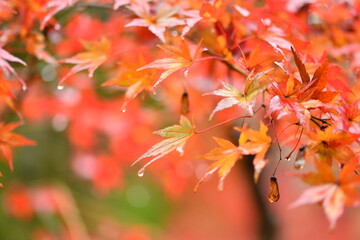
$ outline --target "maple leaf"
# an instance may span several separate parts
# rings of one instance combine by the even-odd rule
[[[268,88],[269,92],[273,94],[273,96],[270,101],[269,114],[276,111],[279,111],[278,119],[289,114],[295,114],[299,120],[301,125],[307,128],[309,127],[310,114],[309,109],[322,107],[324,104],[331,103],[338,94],[338,92],[324,91],[327,81],[328,61],[326,60],[317,68],[311,79],[306,70],[305,66],[293,48],[291,48],[301,79],[301,81],[290,75],[285,83],[287,85],[274,83]]]
[[[254,181],[257,182],[259,178],[261,172],[267,163],[267,160],[265,160],[265,156],[267,151],[271,145],[272,139],[267,135],[268,127],[260,120],[260,127],[259,131],[251,129],[247,129],[245,124],[245,128],[234,128],[241,132],[244,139],[246,136],[247,142],[241,145],[239,140],[239,149],[245,154],[255,154],[252,152],[247,152],[249,149],[256,152],[256,155],[253,161],[254,169]]]
[[[299,71],[300,76],[301,76],[302,83],[304,83],[306,84],[310,82],[310,78],[309,74],[308,74],[304,64],[303,63],[300,58],[295,51],[293,47],[291,47],[291,50],[294,57],[295,63]]]
[[[24,91],[26,89],[26,85],[24,81],[18,75],[14,69],[8,62],[8,61],[13,62],[17,62],[25,66],[26,66],[26,63],[20,59],[12,55],[8,52],[2,48],[0,46],[0,67],[5,74],[12,74],[22,85]]]
[[[239,105],[240,106],[248,111],[250,115],[254,114],[253,108],[255,104],[255,97],[260,93],[266,89],[270,82],[267,80],[262,79],[266,74],[273,69],[268,70],[254,74],[253,70],[246,79],[244,93],[239,92],[235,87],[228,83],[221,82],[224,88],[216,90],[211,93],[207,93],[213,95],[225,97],[225,98],[221,100],[211,114],[209,119],[212,119],[215,113],[224,109],[229,108],[235,105]]]
[[[71,6],[76,2],[79,0],[51,0],[47,2],[45,6],[47,14],[46,15],[43,19],[41,23],[40,28],[43,31],[46,25],[55,14],[64,9]]]
[[[327,217],[330,223],[330,228],[334,228],[337,220],[343,213],[345,205],[352,206],[358,206],[360,202],[359,203],[360,196],[357,189],[360,185],[360,176],[353,171],[356,169],[357,161],[353,161],[345,165],[340,172],[338,179],[334,176],[331,166],[320,160],[316,160],[316,166],[319,172],[312,172],[299,175],[304,181],[316,186],[306,190],[302,194],[297,200],[290,205],[291,208],[301,206],[301,205],[322,202],[322,206]]]
[[[215,161],[206,171],[205,175],[203,177],[197,184],[194,189],[195,193],[196,192],[201,183],[209,176],[213,174],[213,173],[217,171],[220,178],[218,188],[219,190],[223,190],[223,184],[224,180],[229,173],[233,166],[235,165],[236,161],[242,158],[241,154],[238,150],[236,146],[229,141],[224,139],[213,137],[220,147],[216,148],[212,150],[208,153],[204,155],[199,157]]]
[[[137,72],[138,67],[145,64],[145,60],[140,54],[139,58],[138,63],[135,63],[128,61],[123,62],[123,67],[122,65],[123,72],[119,76],[104,83],[102,86],[117,85],[123,87],[128,87],[126,91],[123,103],[120,110],[124,111],[128,103],[133,99],[141,92],[144,90],[150,91],[151,85],[156,79],[157,73],[156,69],[145,69]]]
[[[182,155],[183,151],[183,148],[185,144],[190,137],[195,134],[195,130],[188,118],[182,115],[181,114],[180,120],[180,124],[170,126],[160,130],[154,132],[154,133],[167,138],[151,147],[151,148],[136,160],[132,165],[136,164],[138,162],[142,159],[150,157],[155,157],[147,163],[139,170],[138,175],[143,176],[146,167],[155,161],[169,153],[174,150],[179,151]]]
[[[199,158],[204,158],[210,160],[216,161],[207,170],[203,178],[199,181],[194,189],[196,191],[201,183],[209,176],[217,171],[220,178],[218,188],[219,190],[223,190],[223,184],[224,180],[229,173],[232,168],[238,160],[242,159],[242,155],[256,155],[253,162],[255,168],[254,179],[256,183],[260,173],[267,162],[264,158],[267,151],[270,146],[271,138],[267,134],[268,128],[260,121],[260,130],[258,131],[250,129],[246,129],[246,125],[244,128],[235,128],[241,132],[238,142],[239,146],[236,146],[228,140],[214,137],[214,140],[218,143],[219,147],[212,150],[208,153],[202,156],[199,156]]]
[[[9,13],[14,13],[17,12],[13,10],[10,4],[7,0],[0,0],[0,7],[1,11],[3,11]]]
[[[13,101],[15,98],[14,94],[13,94],[8,85],[7,79],[2,76],[2,72],[0,69],[0,95],[9,107],[18,115],[20,119],[22,119],[22,115]]]
[[[38,33],[32,33],[27,36],[25,41],[26,43],[26,49],[28,53],[32,54],[38,58],[52,64],[56,64],[56,60],[46,51],[45,37],[42,34]]]
[[[190,31],[192,27],[202,19],[202,18],[199,14],[199,10],[195,10],[191,9],[192,10],[184,10],[180,11],[180,14],[185,16],[186,17],[184,20],[186,25],[183,29],[182,32],[181,37],[184,38],[186,34]]]
[[[326,85],[327,80],[328,66],[329,64],[327,60],[323,61],[323,63],[318,67],[310,81],[310,77],[306,70],[305,66],[302,62],[297,54],[293,48],[291,48],[295,61],[297,67],[301,76],[302,84],[298,85],[298,92],[294,92],[295,90],[294,88],[292,94],[296,93],[296,97],[299,102],[304,102],[313,99],[318,100],[324,103],[327,103],[333,100],[338,93],[329,91],[323,91]]]
[[[146,27],[153,33],[163,42],[165,42],[165,38],[164,34],[167,27],[173,27],[181,25],[185,25],[185,21],[172,16],[179,12],[180,8],[178,7],[172,7],[166,4],[161,4],[156,11],[154,15],[150,6],[146,1],[140,1],[133,4],[128,8],[133,11],[139,18],[134,19],[129,23],[125,26],[128,27],[133,26]]]
[[[272,23],[271,19],[267,18],[263,19],[261,19],[261,21],[258,26],[257,33],[259,38],[267,42],[273,48],[284,56],[285,56],[283,50],[281,49],[288,49],[290,48],[292,44],[286,39],[287,35],[284,30],[278,27],[274,24]]]
[[[281,85],[276,84],[278,83],[273,82],[268,88],[269,92],[274,96],[270,100],[268,114],[272,114],[274,112],[279,111],[277,119],[279,119],[290,114],[294,114],[300,122],[301,126],[309,126],[310,112],[301,105],[297,101],[291,94],[287,94],[286,89],[285,91],[281,89]],[[295,80],[291,76],[288,80],[288,84],[289,83]],[[290,92],[290,90],[287,91]]]
[[[86,51],[77,54],[73,57],[61,60],[60,62],[64,63],[77,64],[60,80],[59,85],[60,85],[69,77],[74,74],[80,71],[87,69],[89,73],[87,76],[92,77],[95,70],[102,64],[107,60],[110,54],[111,44],[107,38],[104,37],[99,40],[101,41],[87,42],[83,42],[83,45]]]
[[[351,103],[343,102],[337,109],[339,113],[337,120],[339,129],[346,131],[348,131],[354,134],[360,134],[360,100],[356,100],[355,102]]]
[[[276,60],[280,61],[281,57],[280,58],[281,55],[273,51],[272,48],[262,48],[261,49],[259,45],[255,45],[257,46],[250,52],[248,59],[246,59],[244,54],[242,59],[238,59],[238,61],[242,66],[245,69],[255,69],[256,67],[260,67],[265,66],[263,67],[269,66],[275,62]]]
[[[340,131],[336,131],[334,126],[330,126],[323,131],[319,129],[316,129],[316,132],[308,132],[307,134],[312,141],[309,145],[307,149],[307,154],[318,154],[321,160],[327,161],[330,166],[333,159],[337,161],[342,164],[352,160],[355,156],[352,150],[349,145],[355,141],[356,137],[352,134],[348,132]]]
[[[37,144],[33,141],[26,138],[19,134],[11,132],[21,124],[22,123],[12,123],[6,124],[2,122],[0,124],[0,150],[4,157],[7,161],[11,171],[13,170],[12,155],[12,149],[13,147],[24,146],[34,145]]]
[[[201,54],[205,49],[201,48],[201,42],[197,45],[193,55],[190,49],[186,42],[182,40],[180,47],[169,45],[162,46],[158,44],[158,47],[167,53],[171,58],[166,58],[160,59],[150,63],[149,64],[138,69],[139,71],[145,69],[150,68],[163,69],[167,70],[161,74],[158,80],[153,87],[154,88],[170,75],[179,70],[184,68],[184,75],[187,76],[189,68],[198,60]]]
[[[225,11],[226,5],[224,1],[225,0],[216,0],[212,3],[214,4],[208,3],[206,2],[202,4],[200,11],[200,16],[205,20],[211,22],[216,22],[220,20],[226,15],[226,9]]]
[[[1,70],[0,72],[0,94],[2,97],[10,99],[14,99],[15,97],[11,91],[6,83],[5,77],[4,79],[1,75]]]

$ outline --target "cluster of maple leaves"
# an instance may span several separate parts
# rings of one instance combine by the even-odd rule
[[[175,150],[182,153],[186,143],[195,136],[238,119],[257,119],[260,111],[264,117],[255,124],[244,124],[234,129],[241,133],[236,144],[226,139],[214,137],[217,147],[200,157],[213,162],[195,188],[209,176],[217,172],[220,179],[218,188],[223,190],[224,180],[237,161],[241,161],[244,155],[254,155],[254,179],[257,183],[263,169],[269,161],[293,160],[295,169],[300,170],[314,165],[314,170],[309,172],[298,171],[293,175],[312,185],[292,205],[293,207],[311,203],[321,203],[332,228],[346,206],[359,206],[360,196],[358,191],[360,186],[358,140],[360,135],[359,74],[360,23],[359,18],[360,2],[323,0],[313,1],[254,1],[219,0],[211,1],[135,0],[26,0],[0,0],[0,94],[3,101],[2,112],[10,110],[16,113],[21,122],[15,123],[0,123],[0,150],[12,170],[12,147],[31,145],[35,143],[12,131],[25,120],[38,117],[26,107],[30,104],[43,103],[44,115],[57,116],[53,106],[70,119],[69,135],[77,150],[76,156],[82,156],[89,152],[93,152],[95,132],[105,132],[108,137],[117,139],[116,133],[127,137],[125,128],[115,133],[111,132],[111,118],[105,118],[106,112],[114,111],[111,116],[117,118],[119,114],[128,114],[129,106],[138,95],[147,96],[166,91],[167,82],[176,81],[183,86],[180,90],[180,122],[155,132],[166,139],[154,145],[136,160],[134,164],[146,158],[152,158],[139,170],[138,175],[142,176],[147,166]],[[33,96],[31,91],[40,91],[39,74],[34,68],[37,60],[59,69],[58,90],[77,89],[85,100],[81,107],[73,107],[74,103],[59,100],[43,92]],[[121,101],[115,100],[111,106],[90,101],[96,93],[76,76],[86,69],[89,79],[99,67],[111,73],[111,79],[102,83],[102,87],[126,90]],[[199,92],[208,104],[212,104],[208,95],[218,96],[220,101],[213,107],[212,113],[201,110],[193,109],[190,95],[187,90]],[[190,119],[196,114],[206,114],[210,120],[219,116],[226,116],[225,120],[200,131]],[[286,128],[281,135],[279,125],[300,129],[295,145],[288,145],[290,152],[286,157],[282,156],[287,143],[280,138],[287,133]],[[101,8],[108,12],[107,21],[95,20],[78,12],[85,8]],[[279,188],[276,177],[276,168],[270,179],[271,185],[269,201],[274,202],[279,199]],[[76,112],[80,115],[82,110],[93,111],[94,121],[70,117]],[[272,145],[278,147],[279,159],[266,159],[266,153]],[[65,24],[61,14],[68,10],[75,16]],[[135,127],[148,122],[140,119],[130,124]],[[108,174],[94,174],[99,181]],[[99,125],[97,121],[108,121],[110,125]],[[110,181],[113,185],[119,184],[116,177]],[[102,156],[107,165],[111,160],[106,156]],[[48,101],[55,101],[52,106]]]

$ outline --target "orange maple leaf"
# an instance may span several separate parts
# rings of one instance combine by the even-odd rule
[[[130,61],[126,61],[122,62],[122,72],[119,76],[104,83],[102,86],[117,85],[123,87],[128,87],[125,94],[123,103],[120,110],[124,111],[128,103],[133,99],[141,92],[144,90],[150,91],[153,82],[155,82],[157,75],[157,69],[145,69],[140,71],[136,71],[139,67],[145,64],[145,60],[140,54],[139,58],[138,63],[135,63]]]
[[[220,16],[221,16],[223,5],[223,1],[221,0],[216,0],[213,5],[209,3],[203,3],[203,4],[200,10],[200,16],[205,20],[210,22],[214,22],[218,21],[219,17]]]
[[[246,128],[246,126],[243,128],[235,128],[243,133],[239,137],[238,142],[239,146],[236,146],[228,140],[214,137],[214,140],[218,143],[219,147],[212,150],[208,153],[202,156],[199,156],[199,158],[204,158],[210,160],[216,161],[207,170],[203,178],[199,181],[194,189],[196,191],[201,183],[209,176],[217,171],[220,178],[218,187],[219,191],[223,189],[223,184],[224,180],[236,162],[241,159],[243,155],[256,155],[253,163],[255,168],[254,179],[256,183],[260,173],[267,162],[264,158],[267,151],[270,146],[271,142],[271,138],[267,134],[268,128],[260,121],[260,130],[258,131]]]
[[[329,64],[327,60],[326,60],[318,67],[310,81],[310,77],[306,70],[306,68],[293,48],[291,48],[295,61],[296,65],[298,68],[301,77],[302,83],[298,87],[298,92],[296,92],[296,97],[299,102],[303,102],[307,101],[311,99],[320,101],[324,103],[327,103],[333,100],[338,93],[329,91],[324,91],[327,81],[328,66]]]
[[[38,59],[43,60],[47,62],[52,64],[56,64],[56,60],[46,51],[46,42],[45,36],[39,33],[29,33],[24,40],[26,44],[26,49],[28,53],[32,54],[38,58]]]
[[[83,42],[84,47],[86,51],[79,53],[72,57],[65,59],[61,60],[60,62],[64,63],[77,64],[60,80],[59,85],[61,85],[67,78],[76,73],[87,69],[89,73],[87,76],[92,77],[95,70],[102,64],[107,60],[110,54],[111,44],[107,38],[104,37],[99,40],[101,41],[87,42]]]
[[[37,144],[33,141],[26,138],[19,134],[11,132],[21,124],[22,123],[12,123],[6,124],[2,122],[0,124],[0,150],[3,155],[7,161],[9,166],[11,170],[13,170],[13,166],[12,159],[13,161],[12,152],[12,148],[14,147],[23,146],[33,145]]]
[[[162,69],[166,69],[166,71],[161,74],[158,80],[153,87],[154,88],[170,75],[175,72],[181,69],[184,69],[184,75],[187,76],[189,68],[200,58],[201,54],[205,49],[201,47],[201,42],[197,45],[193,55],[188,45],[184,40],[179,47],[168,45],[158,45],[158,47],[167,53],[171,58],[165,58],[157,60],[149,64],[138,69],[139,71],[145,69],[151,68]]]
[[[22,114],[21,114],[13,100],[15,99],[15,97],[11,90],[10,90],[7,79],[2,76],[2,72],[0,69],[0,96],[13,111],[16,112],[16,113],[21,120],[22,118]]]
[[[256,155],[253,161],[254,169],[255,170],[254,175],[254,181],[257,182],[260,174],[262,170],[265,166],[267,164],[267,160],[265,160],[265,156],[267,151],[271,145],[272,140],[267,134],[269,128],[260,121],[260,128],[258,131],[251,129],[246,129],[246,124],[244,128],[234,128],[241,132],[241,136],[246,137],[247,141],[245,144],[241,145],[239,144],[239,149],[242,150],[243,154],[255,154],[250,152],[256,150]]]
[[[269,51],[273,49],[271,49],[262,47],[261,49],[259,45],[256,45],[256,46],[250,53],[248,58],[246,59],[244,55],[242,59],[238,59],[242,64],[244,68],[250,69],[254,69],[260,67],[260,68],[265,67],[271,66],[275,61],[282,61],[279,59],[281,59],[280,55],[273,51]]]
[[[275,111],[280,111],[278,118],[292,113],[296,115],[302,125],[307,128],[309,127],[310,114],[309,109],[322,107],[324,104],[331,103],[338,94],[338,92],[328,91],[324,90],[327,81],[328,61],[326,60],[317,68],[311,79],[306,70],[305,66],[293,48],[291,48],[301,79],[301,80],[296,79],[294,76],[290,75],[285,83],[287,85],[274,83],[267,89],[274,95],[270,101],[269,114]]]
[[[323,131],[319,129],[316,129],[316,132],[308,132],[307,134],[313,142],[308,145],[306,154],[309,155],[317,154],[321,160],[326,161],[330,165],[332,164],[332,160],[336,160],[338,162],[342,164],[346,163],[354,158],[355,154],[354,153],[349,145],[355,141],[356,137],[352,133],[341,131],[336,131],[334,126],[330,126]]]
[[[194,189],[195,193],[199,186],[206,178],[212,174],[217,171],[220,178],[218,187],[219,191],[223,189],[223,184],[224,180],[229,173],[233,166],[235,165],[236,161],[242,158],[241,154],[238,150],[236,146],[229,141],[228,140],[214,137],[214,139],[220,147],[216,148],[212,150],[208,153],[204,155],[199,157],[215,161],[206,171],[205,175],[203,177],[197,184]]]

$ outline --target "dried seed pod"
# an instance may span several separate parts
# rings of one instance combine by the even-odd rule
[[[294,162],[294,168],[298,170],[299,170],[303,168],[305,164],[305,152],[306,146],[302,146],[299,150],[299,151],[296,158]]]
[[[180,111],[181,115],[185,115],[189,113],[190,110],[189,99],[188,93],[186,91],[182,94],[181,101],[181,107]]]
[[[278,201],[280,197],[279,189],[277,181],[277,178],[274,176],[273,175],[270,179],[270,187],[271,191],[268,196],[268,201],[272,203]]]

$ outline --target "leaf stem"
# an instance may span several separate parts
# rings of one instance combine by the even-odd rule
[[[276,141],[279,151],[279,159],[277,164],[275,168],[272,176],[275,176],[277,169],[282,159],[282,151],[279,141],[275,126],[274,121],[269,113],[268,115],[267,112],[266,105],[264,104],[262,104],[262,107],[264,107],[264,109],[270,120],[270,122],[272,125],[275,136]]]
[[[196,131],[195,129],[195,134],[200,134],[206,132],[215,128],[222,125],[235,120],[239,119],[250,118],[254,117],[257,112],[262,108],[265,106],[261,105],[256,110],[253,115],[249,115],[237,116],[226,120],[222,122],[216,124],[207,128],[200,130]]]
[[[250,118],[254,116],[252,115],[247,115],[243,116],[237,116],[226,120],[222,122],[216,124],[207,128],[197,131],[195,131],[195,134],[200,134],[208,131],[224,124],[235,120],[237,119],[246,118]]]
[[[292,150],[288,155],[288,156],[284,158],[287,160],[289,160],[291,156],[295,150],[298,146],[300,142],[303,132],[304,128],[302,128],[300,134],[300,135],[297,142],[295,146]]]
[[[282,130],[281,131],[278,135],[273,141],[277,139],[277,137],[279,137],[290,127],[294,125],[295,125],[299,126],[299,122],[295,122],[297,123],[291,123],[291,124],[287,126]]]

